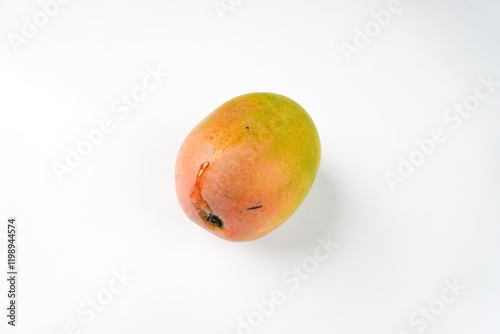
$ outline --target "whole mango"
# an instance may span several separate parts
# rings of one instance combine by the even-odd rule
[[[175,180],[177,197],[182,209],[189,219],[221,238],[234,241],[248,241],[264,236],[282,224],[299,206],[306,196],[316,176],[320,161],[320,141],[316,127],[307,112],[298,104],[285,96],[269,93],[252,93],[237,97],[223,104],[204,119],[191,131],[183,143],[178,154],[175,169]]]

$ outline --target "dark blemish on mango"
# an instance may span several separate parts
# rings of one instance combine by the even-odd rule
[[[210,165],[210,162],[206,161],[201,165],[196,178],[195,183],[193,189],[190,194],[190,199],[195,209],[202,220],[205,220],[214,226],[222,228],[223,224],[219,217],[213,214],[210,207],[204,198],[201,191],[202,189],[201,183],[204,175]]]
[[[249,129],[248,125],[246,128],[245,126],[245,129]]]
[[[222,228],[223,226],[223,224],[219,217],[211,213],[208,213],[206,218],[207,222],[208,222],[215,226],[215,227]]]
[[[257,209],[262,208],[262,205],[258,206],[256,206],[249,208],[245,209],[248,210],[253,210]]]

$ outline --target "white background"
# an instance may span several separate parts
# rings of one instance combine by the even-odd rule
[[[0,333],[72,333],[65,326],[74,323],[80,333],[237,333],[238,319],[246,319],[257,311],[254,302],[268,299],[272,290],[282,290],[285,300],[257,327],[245,332],[272,333],[414,334],[423,329],[408,320],[421,308],[438,305],[446,280],[456,280],[467,288],[420,332],[500,334],[500,223],[499,132],[500,88],[456,129],[442,118],[446,110],[474,93],[480,75],[500,81],[500,3],[496,1],[402,1],[402,10],[349,62],[340,49],[343,42],[354,45],[355,31],[373,20],[371,12],[388,8],[388,1],[243,0],[220,18],[211,0],[183,1],[137,0],[75,0],[61,6],[56,14],[16,51],[8,36],[20,35],[24,22],[41,10],[36,0],[9,2],[0,0],[0,189],[1,277],[6,277],[6,218],[18,217],[18,327],[6,326],[7,287],[5,278],[0,282]],[[316,181],[303,205],[285,224],[264,238],[243,244],[225,241],[182,219],[175,196],[173,171],[177,151],[188,132],[207,114],[234,96],[259,90],[287,95],[303,106],[316,123],[322,143],[322,161]],[[393,192],[383,174],[397,171],[400,156],[407,158],[417,147],[414,141],[429,138],[434,128],[443,128],[448,138]],[[105,117],[113,121],[114,130],[60,182],[52,166],[54,162],[65,163],[68,147],[73,149],[85,138],[81,131],[95,129]],[[149,66],[170,73],[124,120],[112,110],[113,103],[142,83]],[[282,278],[293,265],[309,261],[321,238],[331,237],[340,247],[294,290]],[[98,295],[104,296],[116,270],[134,277],[91,321],[76,309]]]

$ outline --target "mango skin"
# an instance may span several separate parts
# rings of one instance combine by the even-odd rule
[[[176,160],[175,173],[176,192],[180,206],[189,219],[221,238],[233,241],[248,241],[262,237],[280,226],[302,203],[314,181],[319,165],[321,152],[319,135],[313,121],[304,109],[294,101],[284,96],[271,93],[252,93],[237,97],[223,104],[204,119],[191,131],[181,146]]]

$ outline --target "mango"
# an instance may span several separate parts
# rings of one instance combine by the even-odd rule
[[[271,93],[251,93],[234,98],[223,104],[201,121],[189,134],[181,146],[176,160],[175,173],[176,194],[181,207],[188,218],[212,233],[224,239],[234,241],[247,241],[259,238],[274,230],[293,214],[305,198],[315,179],[319,165],[321,152],[319,135],[311,117],[299,104],[284,96]]]

